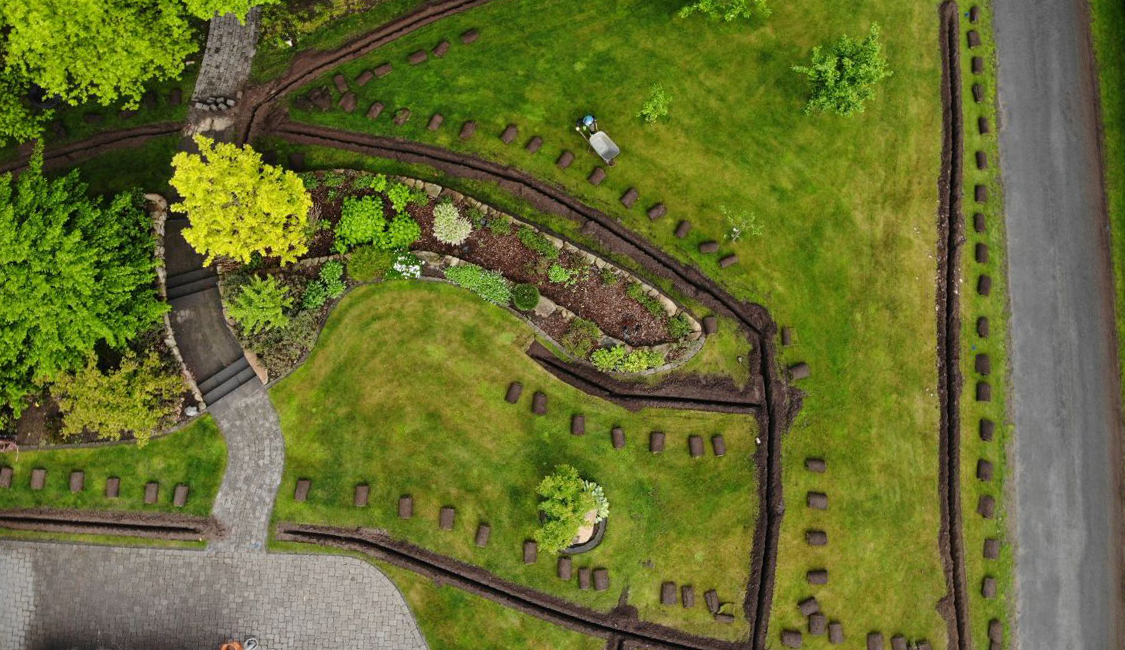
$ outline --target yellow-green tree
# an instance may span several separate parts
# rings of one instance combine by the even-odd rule
[[[203,136],[196,136],[195,141],[200,150],[199,154],[181,152],[173,158],[174,175],[171,181],[183,200],[170,207],[187,214],[191,224],[183,233],[184,239],[211,262],[217,257],[228,257],[247,264],[254,253],[281,258],[282,263],[290,263],[307,251],[306,230],[312,201],[300,178],[292,172],[262,162],[261,156],[250,147],[216,142]]]

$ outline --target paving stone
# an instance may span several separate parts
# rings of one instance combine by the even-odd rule
[[[374,71],[376,78],[382,78],[390,74],[393,70],[393,65],[388,62],[380,65],[375,68]]]
[[[466,121],[463,125],[459,137],[462,139],[468,139],[472,137],[475,133],[477,129],[477,124],[473,121]]]
[[[169,106],[178,106],[182,104],[183,100],[183,92],[181,88],[176,87],[169,90],[168,101]]]
[[[891,646],[892,650],[907,650],[907,639],[902,634],[897,634],[891,637]]]
[[[589,183],[596,186],[601,184],[606,177],[606,171],[601,167],[596,167],[587,179]]]
[[[625,433],[621,427],[614,427],[611,431],[611,439],[614,449],[623,449],[626,443]]]
[[[424,50],[418,50],[411,54],[408,58],[409,63],[412,65],[418,65],[424,62],[428,59],[428,53]]]
[[[456,516],[454,507],[448,506],[443,506],[439,512],[439,527],[441,530],[450,531],[454,529]]]
[[[982,481],[991,481],[993,478],[993,466],[991,462],[985,459],[978,459],[976,471],[976,477]]]
[[[639,193],[636,189],[631,187],[621,196],[620,201],[624,207],[631,209],[639,197]]]
[[[501,134],[500,137],[501,141],[505,144],[510,144],[518,137],[518,127],[513,124],[509,124]]]
[[[993,519],[995,516],[995,512],[996,506],[994,497],[990,495],[983,495],[979,497],[977,511],[980,515],[986,519]]]
[[[664,451],[665,443],[665,436],[664,432],[658,431],[654,431],[650,433],[650,438],[649,449],[651,453],[659,453]]]
[[[593,575],[594,587],[595,591],[604,591],[608,590],[610,584],[608,570],[605,568],[598,568],[594,570]]]
[[[10,489],[13,475],[13,468],[5,466],[0,468],[0,489]]]
[[[867,636],[867,650],[883,650],[884,645],[883,640],[884,642],[883,635],[879,632],[870,632]]]
[[[984,70],[984,65],[983,58],[979,56],[973,56],[971,61],[971,65],[972,73],[978,75],[983,74]]]
[[[987,442],[993,439],[995,428],[995,423],[987,418],[982,418],[979,422],[979,436],[981,440]]]
[[[150,482],[145,484],[144,499],[144,503],[148,505],[156,504],[159,494],[159,484],[156,482]]]
[[[784,647],[791,648],[802,648],[803,644],[802,635],[800,631],[786,629],[781,631],[781,642]]]
[[[967,43],[969,48],[973,49],[981,46],[981,41],[979,33],[975,30],[970,30],[967,34]]]
[[[988,274],[983,274],[978,277],[977,288],[978,294],[986,297],[990,295],[992,282],[991,278]]]
[[[357,105],[357,96],[352,92],[346,92],[341,98],[337,106],[346,113],[353,113]]]
[[[811,373],[810,369],[807,363],[802,362],[791,365],[788,369],[791,379],[795,381],[805,379],[809,377]]]
[[[704,334],[711,335],[717,332],[717,319],[714,315],[709,315],[704,317],[701,324]]]
[[[411,111],[406,108],[400,108],[396,113],[393,121],[396,126],[402,126],[410,119],[411,115]]]
[[[427,128],[431,131],[435,131],[439,130],[442,125],[444,121],[444,117],[440,114],[436,113],[432,116]]]
[[[80,470],[75,470],[70,473],[69,480],[69,491],[72,493],[78,493],[84,491],[84,472]]]
[[[105,492],[105,496],[112,499],[119,497],[120,489],[120,481],[119,477],[108,477],[106,483]]]
[[[679,222],[676,229],[674,233],[677,238],[682,239],[686,237],[690,232],[692,226],[690,222],[684,220]]]
[[[298,502],[302,502],[306,501],[309,492],[311,488],[311,479],[301,478],[296,483],[293,500]]]
[[[574,154],[568,150],[564,150],[556,162],[557,166],[562,169],[568,168],[573,162],[575,158]]]
[[[83,119],[85,123],[90,124],[96,124],[102,122],[103,118],[101,114],[89,112],[83,115]]]
[[[781,340],[782,346],[787,347],[791,346],[793,343],[793,329],[790,327],[781,327]]]
[[[490,539],[491,529],[490,525],[485,523],[480,523],[476,532],[474,543],[478,547],[485,548],[488,544]]]
[[[33,468],[30,479],[30,489],[35,491],[42,490],[45,486],[47,469],[43,468]]]
[[[980,18],[981,11],[979,6],[974,5],[970,8],[969,13],[969,17],[970,23],[975,24],[979,22]]]
[[[181,508],[186,505],[189,495],[190,489],[188,485],[182,483],[175,486],[173,497],[173,506]]]
[[[583,414],[573,414],[571,420],[570,434],[576,436],[580,436],[585,435],[586,431],[585,422],[585,418]]]
[[[828,583],[829,573],[827,569],[817,569],[815,570],[811,570],[806,573],[807,582],[811,585],[824,585]]]
[[[684,608],[693,608],[695,604],[694,588],[690,585],[685,585],[681,587],[681,603]]]
[[[991,364],[989,355],[985,353],[979,353],[975,355],[974,362],[974,368],[977,374],[985,376],[990,375],[991,371]]]
[[[976,165],[978,170],[984,170],[988,168],[988,162],[987,153],[983,151],[976,151],[975,154],[975,159]]]
[[[572,580],[572,559],[568,556],[562,556],[558,558],[557,569],[557,575],[559,579],[567,581]]]
[[[587,567],[583,567],[578,569],[578,574],[579,590],[587,590],[591,588],[592,584],[591,573],[591,569]]]
[[[719,611],[720,607],[720,602],[716,590],[710,589],[704,593],[704,599],[710,613],[713,615]]]
[[[294,171],[303,171],[305,168],[305,158],[303,153],[297,152],[291,152],[288,157],[289,168]]]
[[[819,458],[814,458],[810,457],[805,459],[805,466],[808,471],[816,473],[824,473],[826,470],[826,460]]]
[[[991,619],[988,624],[988,637],[991,642],[1001,643],[1003,640],[1003,623],[997,619]]]
[[[538,391],[534,393],[532,403],[532,411],[534,415],[541,416],[546,416],[548,408],[547,396],[542,392]]]
[[[716,457],[723,457],[726,453],[726,447],[724,437],[720,434],[716,434],[711,438],[713,452]]]
[[[449,40],[442,40],[432,51],[433,56],[436,58],[442,58],[447,53],[451,46]]]
[[[985,135],[990,133],[990,128],[988,118],[984,116],[980,116],[978,119],[978,130],[981,135]]]
[[[368,504],[370,489],[368,484],[359,484],[355,486],[354,492],[353,505],[356,507],[366,507]]]
[[[815,597],[810,597],[803,600],[798,603],[798,608],[802,615],[806,617],[814,613],[820,612],[819,604]]]
[[[543,143],[543,139],[539,136],[533,136],[528,142],[525,146],[525,150],[530,153],[537,153],[541,148]]]
[[[698,248],[700,253],[709,254],[716,253],[719,249],[719,242],[711,240],[700,243]]]
[[[984,264],[988,264],[989,254],[988,244],[978,242],[975,246],[974,251],[974,258],[977,263]]]
[[[475,28],[467,31],[461,34],[460,39],[463,44],[470,44],[474,42],[479,39],[479,31]]]
[[[999,558],[1001,544],[998,539],[992,538],[986,538],[983,543],[983,550],[982,554],[985,559],[995,560]]]
[[[971,93],[973,97],[975,103],[980,103],[984,98],[984,93],[983,86],[978,83],[973,83],[971,89]]]
[[[978,381],[976,385],[975,397],[977,402],[992,402],[992,395],[991,386],[988,382]]]
[[[989,599],[995,598],[997,594],[997,583],[995,578],[991,576],[985,576],[982,581],[981,593],[984,598]]]
[[[808,616],[808,631],[810,635],[819,636],[826,634],[827,630],[827,619],[825,615],[821,613],[815,613]]]
[[[364,70],[356,77],[355,82],[357,86],[362,88],[374,78],[375,78],[375,74],[370,70]]]
[[[663,217],[667,214],[667,209],[663,203],[658,203],[648,208],[647,215],[652,222]]]
[[[676,584],[670,581],[666,581],[661,584],[660,600],[661,604],[667,606],[676,605],[678,602]]]
[[[828,542],[828,537],[826,531],[814,530],[806,530],[806,541],[809,546],[825,546]]]
[[[512,382],[508,388],[505,397],[505,401],[511,404],[514,404],[518,402],[522,393],[523,388],[521,382]]]
[[[689,453],[692,458],[701,458],[705,452],[704,443],[702,437],[697,435],[691,435],[688,440]]]
[[[976,325],[976,330],[979,338],[988,338],[990,332],[989,321],[988,317],[982,317],[984,316],[978,318]]]
[[[345,77],[341,74],[337,74],[333,76],[333,82],[337,91],[342,94],[348,92],[348,85]]]
[[[737,255],[732,254],[724,257],[719,260],[719,264],[721,268],[727,268],[734,265],[738,263],[739,259]]]
[[[973,221],[974,229],[977,233],[985,232],[987,227],[986,218],[983,213],[974,213],[973,217]]]
[[[828,628],[828,635],[829,643],[835,645],[843,643],[845,640],[844,630],[842,624],[838,621],[830,621]]]
[[[809,491],[806,496],[807,507],[811,509],[820,510],[827,510],[828,506],[828,498],[825,493]]]
[[[413,501],[411,495],[404,495],[400,497],[398,507],[398,516],[402,519],[408,519],[412,517],[413,513]]]

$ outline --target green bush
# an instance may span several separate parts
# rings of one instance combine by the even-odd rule
[[[528,284],[517,284],[512,291],[512,300],[516,308],[522,311],[530,311],[536,308],[540,299],[540,294],[538,289],[534,285]]]
[[[445,272],[446,278],[455,284],[473,291],[487,301],[499,305],[507,305],[511,297],[511,290],[509,282],[498,272],[487,270],[472,264],[466,264],[448,268]]]
[[[346,284],[343,279],[344,273],[344,266],[339,260],[330,260],[321,267],[319,275],[319,281],[324,284],[329,298],[334,299],[342,296],[346,289]]]
[[[312,347],[316,340],[320,325],[319,314],[316,310],[304,310],[297,313],[286,327],[272,330],[256,337],[252,343],[252,348],[269,372],[271,377],[275,377],[293,367]],[[323,290],[323,285],[314,283]]]
[[[518,238],[527,248],[540,255],[549,259],[558,259],[560,252],[544,235],[526,226],[519,229]]]
[[[395,216],[390,223],[387,229],[377,240],[377,246],[386,250],[403,249],[407,248],[421,237],[421,228],[408,213],[403,212]]]
[[[604,372],[616,371],[634,373],[657,367],[664,364],[665,358],[664,354],[651,350],[635,350],[631,352],[627,352],[624,346],[617,345],[611,348],[602,348],[595,350],[591,356],[591,361],[598,370]]]
[[[324,306],[328,300],[328,288],[321,282],[314,280],[306,286],[302,299],[302,308],[305,310],[317,310]]]
[[[672,96],[666,92],[661,84],[654,84],[650,90],[650,94],[636,117],[642,118],[646,124],[653,124],[660,118],[668,115],[670,111],[670,104],[672,100]]]
[[[669,334],[673,339],[680,339],[685,337],[693,331],[691,323],[687,316],[682,313],[668,320],[667,327]]]
[[[363,244],[368,244],[376,241],[386,228],[386,224],[382,199],[378,197],[364,197],[360,198],[350,197],[343,202],[341,217],[335,228],[337,250],[342,253],[349,248]]]
[[[466,210],[465,217],[470,221],[474,228],[479,229],[487,225],[487,221],[484,212],[480,209],[474,206],[475,207],[470,207]]]
[[[227,311],[243,330],[252,335],[258,332],[288,325],[289,319],[285,312],[292,304],[292,299],[289,295],[288,288],[280,284],[272,275],[265,278],[255,276],[238,291],[228,304]]]
[[[662,303],[657,299],[647,293],[641,284],[635,282],[630,284],[627,290],[627,294],[639,303],[654,316],[662,317],[666,314]]]
[[[588,320],[576,317],[572,319],[560,342],[563,347],[574,356],[585,359],[598,344],[602,334],[597,325]]]
[[[505,217],[501,216],[490,220],[488,226],[489,230],[494,234],[498,236],[505,236],[510,234],[513,226],[512,221]]]
[[[377,192],[385,192],[387,185],[387,179],[385,175],[381,174],[362,174],[353,180],[353,187],[362,190],[371,190]]]
[[[557,263],[551,265],[548,271],[548,278],[550,282],[567,286],[574,286],[580,280],[580,271],[569,269]]]
[[[602,494],[600,502],[591,486],[598,487],[582,479],[574,467],[567,465],[558,465],[553,473],[543,478],[537,488],[537,494],[543,499],[539,505],[539,510],[544,516],[544,523],[533,535],[541,547],[549,553],[558,553],[570,546],[579,529],[584,522],[586,513],[591,510],[608,511],[608,504]]]
[[[804,110],[808,114],[815,112],[833,112],[846,117],[863,112],[865,102],[874,97],[874,85],[892,74],[881,51],[878,24],[872,24],[868,36],[861,41],[854,41],[845,35],[832,45],[830,52],[825,52],[819,47],[814,47],[810,66],[794,66],[792,70],[806,75],[811,95]]]
[[[396,214],[403,212],[409,204],[421,205],[426,203],[429,199],[428,195],[424,192],[420,190],[413,190],[403,183],[397,182],[392,182],[389,186],[386,192],[388,199],[391,201],[393,209]]]
[[[371,282],[383,279],[388,271],[392,268],[397,255],[397,251],[380,249],[373,246],[364,246],[354,250],[348,260],[347,269],[348,277],[357,282]]]
[[[756,13],[764,17],[771,14],[766,0],[692,0],[678,12],[679,17],[684,18],[698,12],[714,21],[732,21],[740,18],[749,19]]]
[[[604,285],[613,285],[619,282],[621,278],[614,269],[607,266],[601,270],[600,275],[601,280]]]
[[[157,355],[151,352],[139,360],[131,351],[122,360],[117,368],[104,373],[99,369],[96,356],[92,354],[88,357],[85,367],[72,374],[64,375],[52,388],[52,394],[57,400],[63,415],[62,436],[67,437],[81,434],[85,431],[94,432],[101,440],[118,440],[126,433],[131,433],[140,446],[144,446],[152,433],[172,422],[178,413],[185,388],[182,377],[177,372],[165,367]]]
[[[434,207],[433,213],[434,217],[433,232],[436,239],[443,243],[451,245],[460,245],[471,235],[473,226],[467,218],[461,216],[457,208],[451,203],[442,203]]]

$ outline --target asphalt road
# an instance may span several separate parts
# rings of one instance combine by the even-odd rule
[[[1017,637],[1021,650],[1118,650],[1125,647],[1122,559],[1122,535],[1120,381],[1115,351],[1112,281],[1098,154],[1095,87],[1085,5],[1082,0],[994,0],[995,26],[999,60],[1000,142],[1006,201],[1012,317],[1015,440],[1014,445],[1015,528],[1017,540]]]

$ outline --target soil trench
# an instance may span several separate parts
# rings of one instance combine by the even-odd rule
[[[0,528],[70,534],[89,534],[136,537],[183,541],[207,541],[222,538],[221,526],[212,518],[166,513],[74,510],[64,509],[17,509],[0,511]]]
[[[947,584],[949,602],[938,609],[946,620],[951,648],[970,650],[967,591],[965,571],[960,484],[960,416],[959,407],[962,382],[960,371],[960,318],[958,294],[960,279],[960,257],[964,236],[962,205],[963,120],[961,107],[960,46],[959,13],[957,3],[950,0],[940,6],[940,40],[942,59],[943,147],[939,181],[937,299],[938,390],[941,407],[939,441],[939,497],[941,505],[941,526],[938,542]]]

